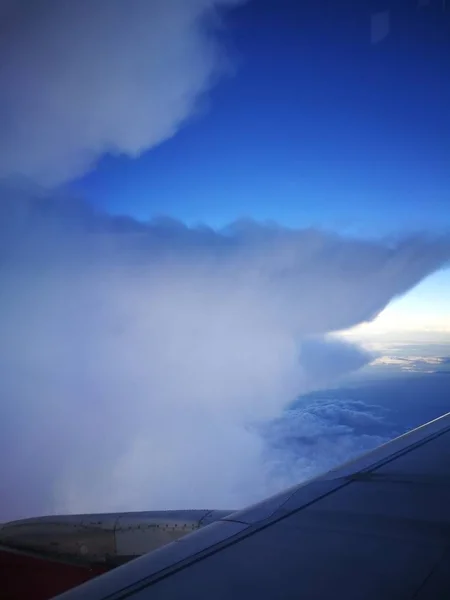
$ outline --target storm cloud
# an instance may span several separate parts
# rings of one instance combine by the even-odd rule
[[[57,184],[84,174],[105,153],[123,154],[133,157],[171,137],[190,116],[197,112],[202,95],[230,66],[219,40],[222,9],[240,4],[236,0],[0,0],[0,176],[23,176],[44,184]]]
[[[427,275],[447,263],[450,255],[450,240],[415,237],[388,243],[349,239],[318,230],[294,230],[247,221],[237,222],[218,232],[206,227],[190,228],[169,218],[147,223],[105,215],[78,201],[3,189],[0,195],[0,330],[0,444],[3,460],[0,473],[3,488],[0,520],[45,513],[195,507],[239,507],[276,490],[287,479],[276,474],[262,430],[301,393],[322,387],[372,359],[365,351],[338,340],[332,333],[374,317],[395,295],[402,294]],[[290,476],[299,480],[310,472],[299,467]]]

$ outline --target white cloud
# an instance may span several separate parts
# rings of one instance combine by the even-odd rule
[[[436,374],[447,373],[448,366],[450,363],[450,358],[443,356],[419,356],[412,354],[407,357],[391,356],[381,356],[375,359],[371,365],[371,369],[379,370],[383,373],[390,374],[397,372],[409,373]]]
[[[4,490],[1,519],[55,511],[101,511],[210,506],[215,507],[240,506],[273,491],[286,479],[273,472],[259,428],[276,418],[299,393],[322,386],[364,363],[369,355],[327,335],[374,316],[396,295],[404,292],[450,258],[449,240],[406,239],[393,246],[344,238],[313,230],[298,231],[241,222],[220,233],[206,228],[190,229],[175,221],[163,220],[148,225],[95,213],[88,207],[63,199],[35,197],[3,190],[0,194],[0,331],[0,449],[9,459],[1,462],[0,475]]]
[[[200,95],[210,87],[214,79],[228,65],[214,35],[220,25],[218,9],[239,4],[239,0],[38,0],[0,0],[0,176],[19,175],[48,184],[55,184],[85,173],[105,151],[135,156],[171,137],[186,119],[196,112]]]
[[[275,479],[280,488],[288,486],[294,481],[300,481],[320,474],[380,445],[403,432],[397,429],[392,421],[390,411],[384,407],[349,399],[303,397],[280,417],[267,426],[264,433],[267,442],[266,459],[271,468],[271,484]]]

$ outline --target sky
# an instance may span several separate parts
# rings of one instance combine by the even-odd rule
[[[448,104],[450,99],[450,13],[443,12],[440,0],[419,8],[416,0],[370,1],[255,0],[229,11],[221,37],[234,67],[219,81],[201,107],[174,137],[136,159],[123,156],[106,156],[92,173],[78,181],[75,186],[109,209],[144,218],[163,212],[190,222],[204,221],[216,227],[242,216],[274,220],[290,226],[319,225],[366,233],[390,232],[396,228],[442,228],[450,218],[450,172],[448,168],[450,153]],[[386,37],[378,41],[376,30],[390,27]]]
[[[440,2],[329,0],[96,0],[0,0],[0,331],[0,449],[11,458],[0,469],[3,491],[0,521],[40,514],[176,508],[238,508],[301,480],[436,415],[445,404],[450,343],[450,232],[449,117],[450,17]],[[434,395],[428,407],[407,406],[412,378]],[[391,379],[401,377],[403,394]]]
[[[168,214],[189,223],[204,222],[216,228],[242,217],[275,221],[291,227],[317,226],[363,236],[389,235],[398,231],[445,231],[450,223],[450,120],[448,109],[450,98],[450,14],[440,0],[330,1],[255,0],[244,4],[227,14],[222,39],[234,68],[218,82],[197,114],[172,139],[135,159],[124,156],[106,156],[90,174],[70,185],[105,209],[147,220],[156,214]],[[444,298],[450,295],[450,276],[429,279],[421,292],[399,306],[400,321],[395,310],[389,326],[409,330],[412,322],[430,330],[429,302],[433,303],[433,324],[438,329],[450,327],[450,309]]]

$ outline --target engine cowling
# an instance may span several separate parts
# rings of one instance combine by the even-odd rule
[[[112,567],[122,564],[176,540],[229,514],[234,511],[204,510],[174,510],[170,511],[149,511],[139,512],[48,516],[9,522],[0,526],[0,544],[4,546],[36,553],[42,556],[92,565],[105,564]]]

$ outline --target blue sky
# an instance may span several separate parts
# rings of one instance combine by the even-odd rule
[[[424,230],[437,233],[445,232],[450,222],[450,16],[440,2],[390,1],[385,2],[261,0],[246,3],[228,13],[222,36],[233,68],[202,101],[199,111],[170,139],[135,158],[106,155],[91,173],[71,184],[70,189],[90,199],[94,204],[110,212],[127,214],[145,220],[164,213],[191,224],[202,222],[218,228],[240,217],[274,221],[292,227],[314,226],[367,237]],[[391,326],[403,329],[405,318],[421,329],[434,311],[434,328],[449,327],[450,315],[444,297],[450,294],[450,275],[430,277],[412,297],[399,304],[404,320],[391,319]]]
[[[318,225],[346,231],[375,235],[393,231],[429,228],[441,231],[450,220],[450,112],[450,17],[437,1],[419,9],[414,0],[384,2],[260,0],[251,1],[229,13],[222,33],[235,73],[223,78],[203,102],[197,115],[189,120],[175,136],[137,158],[105,156],[95,170],[70,186],[109,211],[129,214],[144,219],[163,213],[191,222],[201,221],[217,227],[242,216],[274,220],[290,226]],[[371,43],[371,17],[389,8],[389,33],[380,43]]]
[[[0,2],[0,23],[4,23],[0,61],[0,243],[2,251],[0,314],[0,397],[0,449],[11,457],[0,472],[10,494],[7,518],[54,512],[88,512],[198,507],[243,506],[328,466],[330,458],[341,461],[446,409],[450,347],[450,275],[450,187],[450,15],[439,1],[391,0],[52,0],[37,4],[35,0]],[[272,453],[260,431],[300,438],[294,464]],[[402,381],[402,415],[392,416],[398,396],[394,375]],[[408,406],[412,386],[420,380],[420,395]],[[229,229],[221,228],[240,217],[253,218]],[[377,381],[370,389],[354,387],[367,379]],[[99,448],[98,431],[109,431]],[[348,397],[343,380],[355,391]]]

